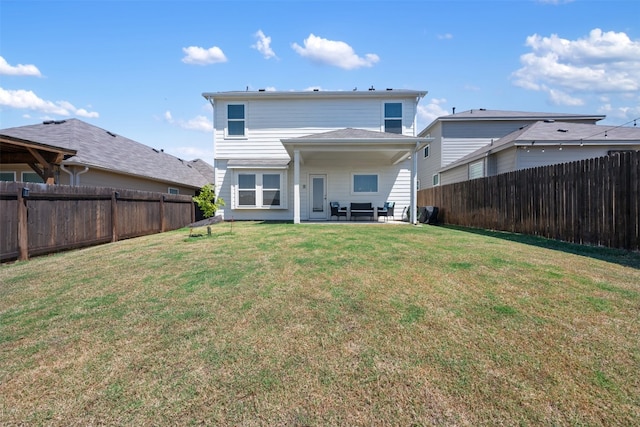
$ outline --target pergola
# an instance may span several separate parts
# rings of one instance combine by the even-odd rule
[[[4,135],[0,135],[0,164],[27,164],[48,184],[55,184],[55,177],[54,172],[64,159],[68,158],[77,154],[76,150],[69,149],[41,143],[30,141]]]

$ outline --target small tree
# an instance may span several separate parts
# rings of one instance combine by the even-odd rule
[[[212,217],[219,208],[225,205],[225,203],[223,199],[219,197],[216,197],[215,190],[215,186],[211,184],[207,184],[201,188],[198,195],[193,197],[193,200],[198,206],[202,212],[204,217],[207,218]]]

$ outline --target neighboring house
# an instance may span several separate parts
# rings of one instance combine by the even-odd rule
[[[330,220],[330,201],[349,207],[352,203],[371,203],[373,207],[381,207],[387,201],[395,201],[395,212],[400,213],[407,207],[416,203],[417,179],[416,150],[420,151],[430,139],[417,137],[416,116],[418,102],[427,93],[423,91],[389,89],[380,91],[372,90],[365,91],[318,91],[280,92],[272,91],[203,93],[214,107],[214,158],[215,182],[219,195],[227,204],[219,212],[225,219],[256,220],[291,220],[295,223],[310,220]]]
[[[77,119],[46,121],[40,124],[9,128],[0,130],[0,178],[6,181],[43,182],[76,186],[98,186],[178,194],[195,195],[202,186],[213,182],[213,167],[202,160],[186,161]]]
[[[604,156],[621,151],[640,150],[640,129],[633,127],[621,127],[554,121],[549,120],[536,122],[512,133],[440,169],[441,181],[442,185],[505,173],[517,170],[562,163]]]
[[[550,120],[577,123],[594,124],[598,121],[604,119],[605,115],[588,115],[553,113],[543,113],[476,109],[439,117],[418,134],[422,137],[431,137],[435,140],[425,147],[419,156],[418,163],[420,188],[427,188],[441,184],[440,169],[487,145],[525,126],[539,121]]]

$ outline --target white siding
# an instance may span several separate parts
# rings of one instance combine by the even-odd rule
[[[394,214],[399,219],[403,209],[410,204],[410,185],[411,179],[410,166],[410,159],[397,165],[391,166],[354,165],[350,168],[346,168],[339,163],[320,165],[301,166],[300,181],[300,194],[301,220],[309,220],[309,174],[322,174],[327,176],[327,201],[337,201],[346,207],[352,202],[370,202],[375,206],[382,206],[386,200],[396,202]],[[233,176],[233,170],[226,168],[226,161],[219,161],[216,177],[220,190],[218,195],[224,199],[226,205],[217,212],[227,220],[293,220],[293,165],[290,165],[287,175],[288,179],[287,201],[288,209],[232,209],[234,202],[232,190]],[[351,181],[353,173],[377,173],[379,177],[379,192],[374,195],[355,195],[351,193]],[[326,218],[329,219],[329,211]]]
[[[215,106],[214,113],[215,139],[215,151],[217,159],[237,159],[250,158],[273,159],[288,158],[286,151],[279,140],[293,138],[324,132],[347,128],[354,128],[375,131],[384,131],[383,108],[384,102],[400,102],[396,100],[367,99],[341,100],[324,99],[310,100],[295,99],[297,100],[254,100],[246,102],[245,116],[247,133],[244,138],[225,138],[227,102],[218,101]],[[415,106],[413,100],[403,102],[403,134],[414,136],[414,122]],[[235,105],[241,101],[229,102]]]
[[[435,139],[430,144],[430,155],[427,159],[423,157],[422,153],[418,153],[418,178],[420,182],[420,188],[422,189],[432,187],[432,176],[437,173],[442,166],[441,155],[442,157],[442,142],[441,133],[442,127],[441,123],[436,123],[428,136]]]
[[[504,150],[499,152],[494,155],[497,161],[497,169],[496,174],[499,174],[509,172],[516,170],[516,158],[517,150],[516,148]]]
[[[448,170],[441,173],[441,185],[451,184],[453,183],[465,181],[469,179],[469,169],[468,164],[464,164]]]
[[[525,149],[519,149],[517,155],[517,169],[524,169],[555,164],[565,163],[574,161],[606,156],[611,147],[575,147],[563,147],[562,152],[556,147],[545,148],[544,152],[538,147],[527,150]]]
[[[442,167],[446,166],[451,163],[458,160],[463,157],[491,143],[491,138],[456,138],[458,139],[442,138]]]

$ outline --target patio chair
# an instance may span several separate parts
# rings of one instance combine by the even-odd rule
[[[338,221],[341,216],[345,217],[345,221],[347,218],[347,208],[345,207],[340,207],[340,206],[339,202],[330,202],[331,214],[331,218],[335,215]]]
[[[378,207],[378,218],[383,217],[384,217],[387,222],[390,215],[394,220],[394,210],[395,202],[387,202],[389,201],[385,202],[383,207]]]

